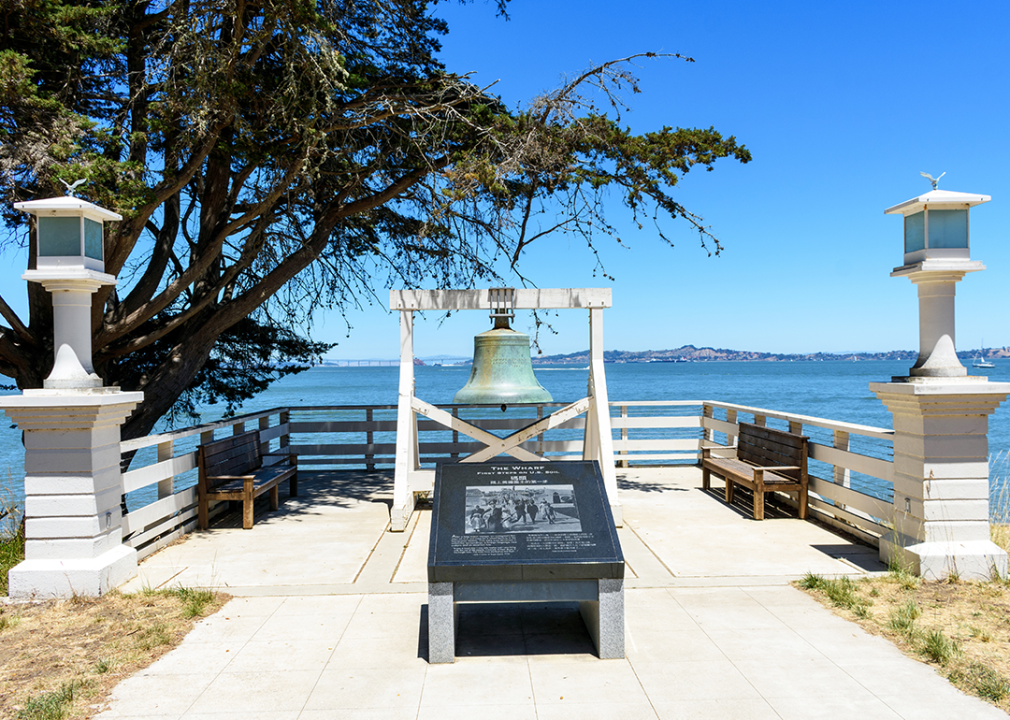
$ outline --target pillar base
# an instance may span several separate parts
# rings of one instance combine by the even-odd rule
[[[118,546],[94,558],[53,560],[37,559],[23,561],[9,571],[9,597],[16,599],[44,599],[58,597],[88,596],[93,597],[99,596],[137,576],[137,551],[127,546]]]
[[[989,580],[1008,576],[1008,555],[1003,549],[990,541],[936,542],[924,542],[904,547],[894,541],[891,532],[881,538],[880,559],[890,565],[894,565],[926,580],[942,580],[953,578],[964,580]]]

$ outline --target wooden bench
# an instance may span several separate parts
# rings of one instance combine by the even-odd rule
[[[740,423],[736,448],[737,459],[714,457],[711,453],[733,448],[702,448],[703,489],[710,489],[710,474],[715,474],[724,478],[726,503],[733,503],[735,483],[750,488],[753,492],[753,516],[755,520],[764,520],[764,493],[777,491],[798,492],[799,518],[807,518],[808,490],[807,460],[808,456],[808,437],[747,423]]]
[[[271,509],[276,510],[279,505],[279,484],[285,480],[289,481],[289,496],[297,496],[297,456],[293,454],[265,454],[261,452],[260,435],[258,431],[251,431],[200,445],[198,455],[199,476],[198,487],[198,524],[200,529],[206,529],[209,524],[209,503],[214,500],[243,501],[243,529],[250,529],[253,525],[253,505],[255,498],[269,491]],[[264,466],[262,460],[267,457],[283,457],[281,463]]]

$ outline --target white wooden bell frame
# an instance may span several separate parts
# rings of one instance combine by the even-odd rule
[[[394,492],[390,527],[393,532],[405,531],[414,509],[416,494],[433,491],[435,471],[420,468],[417,423],[418,414],[482,443],[484,448],[458,461],[463,463],[486,462],[504,453],[524,462],[543,462],[551,459],[524,448],[521,444],[581,414],[586,414],[582,459],[598,461],[616,526],[622,526],[622,513],[618,498],[608,396],[604,369],[602,311],[612,306],[612,291],[608,288],[533,289],[493,288],[480,290],[394,290],[390,292],[390,309],[400,311],[400,356]],[[413,336],[413,312],[420,311],[492,310],[500,308],[504,302],[514,309],[587,309],[589,314],[590,356],[587,396],[504,438],[499,438],[415,396]]]

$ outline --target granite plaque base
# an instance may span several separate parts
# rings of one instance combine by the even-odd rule
[[[535,463],[443,464],[436,473],[428,566],[429,592],[429,663],[453,662],[455,657],[456,611],[458,602],[580,602],[580,611],[601,658],[624,658],[624,560],[597,462],[556,462]]]

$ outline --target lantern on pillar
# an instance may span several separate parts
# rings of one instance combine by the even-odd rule
[[[91,322],[92,296],[101,286],[116,285],[116,278],[104,272],[104,221],[121,221],[120,215],[73,196],[66,196],[18,203],[13,206],[35,218],[36,268],[21,275],[27,281],[41,283],[53,296],[54,348],[55,354],[53,371],[45,381],[46,389],[101,387],[101,380],[92,370]]]
[[[891,277],[908,277],[919,290],[919,357],[909,373],[912,378],[951,378],[967,376],[967,371],[956,356],[955,341],[955,284],[968,273],[986,269],[982,263],[970,260],[969,229],[969,208],[990,201],[989,195],[937,190],[935,180],[933,190],[887,209],[884,213],[902,215],[904,219],[904,265],[893,270]]]
[[[486,404],[501,405],[503,411],[511,404],[552,402],[552,396],[537,380],[533,371],[530,354],[530,339],[528,335],[511,329],[508,322],[514,317],[513,288],[491,288],[492,306],[490,315],[495,327],[474,337],[474,357],[470,376],[466,384],[454,395],[453,404]]]

